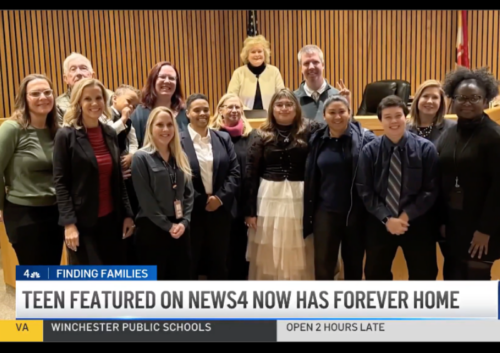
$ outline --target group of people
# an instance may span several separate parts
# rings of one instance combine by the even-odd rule
[[[64,61],[64,78],[69,90],[56,98],[49,78],[38,74],[28,75],[21,83],[12,116],[0,126],[0,208],[8,236],[21,265],[57,265],[61,260],[63,243],[68,250],[69,264],[116,265],[123,264],[156,265],[159,280],[191,280],[203,275],[210,280],[334,280],[341,269],[345,280],[392,280],[391,268],[398,246],[403,248],[411,280],[434,280],[437,276],[436,241],[440,244],[445,260],[444,279],[487,280],[494,260],[500,258],[500,127],[483,111],[498,94],[498,81],[486,70],[459,69],[448,74],[443,83],[434,80],[426,81],[417,90],[410,110],[398,96],[388,96],[380,102],[377,114],[385,134],[377,137],[353,117],[350,92],[341,80],[336,90],[323,77],[324,57],[320,47],[307,44],[297,56],[305,80],[297,90],[286,89],[278,69],[269,64],[269,43],[261,36],[247,38],[241,56],[244,65],[236,70],[212,117],[208,97],[198,92],[184,99],[179,74],[173,64],[161,61],[152,68],[142,91],[124,84],[112,92],[96,79],[89,59],[75,52]],[[244,116],[245,109],[264,109],[268,114],[266,121],[255,130]],[[450,99],[459,121],[445,119],[446,97]]]

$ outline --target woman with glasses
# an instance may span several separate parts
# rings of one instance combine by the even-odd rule
[[[58,225],[59,215],[53,178],[53,152],[54,138],[59,127],[57,117],[52,83],[46,76],[37,74],[27,76],[21,83],[15,103],[15,110],[11,117],[0,126],[0,221],[4,221],[8,238],[16,253],[20,265],[59,265],[61,261],[65,229]]]
[[[249,280],[314,280],[314,268],[313,241],[312,236],[303,239],[303,209],[305,164],[309,149],[307,142],[312,131],[319,127],[319,123],[303,117],[299,101],[289,89],[282,89],[271,98],[268,119],[250,140],[244,182],[246,197],[246,223],[249,228],[247,258],[249,262]]]
[[[147,123],[150,114],[153,109],[162,106],[170,109],[173,113],[180,131],[185,130],[189,122],[186,115],[182,90],[179,74],[177,69],[169,61],[163,61],[156,64],[151,70],[148,76],[147,81],[142,90],[142,104],[138,105],[130,118],[133,126],[136,132],[139,148],[143,146]]]
[[[465,68],[460,68],[447,75],[443,87],[444,91],[452,100],[452,104],[458,118],[456,127],[450,128],[444,133],[437,146],[440,157],[441,187],[444,199],[443,206],[443,220],[448,251],[446,259],[449,263],[451,280],[490,280],[492,263],[500,257],[500,128],[484,111],[488,104],[498,93],[498,81],[485,69],[472,70]]]
[[[216,109],[216,113],[211,122],[211,129],[227,132],[230,135],[238,161],[240,169],[240,175],[244,175],[247,157],[248,145],[252,135],[256,133],[244,115],[244,103],[235,93],[226,93],[220,100]],[[240,181],[238,190],[236,194],[236,200],[237,216],[233,219],[231,227],[231,235],[229,255],[229,279],[236,280],[246,280],[248,276],[248,262],[246,261],[247,235],[248,230],[244,220],[244,211],[246,200],[243,196],[243,188]]]

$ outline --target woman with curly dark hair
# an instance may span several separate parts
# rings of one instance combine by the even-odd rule
[[[444,198],[442,208],[442,223],[445,227],[445,235],[449,248],[445,262],[445,268],[449,270],[451,280],[490,280],[492,263],[500,257],[500,128],[484,111],[488,104],[498,93],[498,82],[486,68],[475,70],[460,68],[447,75],[443,87],[446,94],[450,99],[458,118],[457,126],[449,129],[442,136],[437,146],[440,157],[441,173],[441,185]]]

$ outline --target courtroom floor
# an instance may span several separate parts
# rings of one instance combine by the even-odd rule
[[[16,316],[15,305],[15,290],[11,287],[6,285],[4,281],[4,275],[2,266],[2,262],[1,253],[0,254],[0,320],[15,320]]]

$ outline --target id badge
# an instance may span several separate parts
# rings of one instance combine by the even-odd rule
[[[181,202],[179,200],[175,200],[174,203],[175,215],[176,219],[179,219],[183,217],[183,214]]]
[[[463,210],[463,201],[464,199],[463,190],[461,187],[457,187],[455,186],[450,193],[449,202],[449,206],[451,209],[458,210]]]

